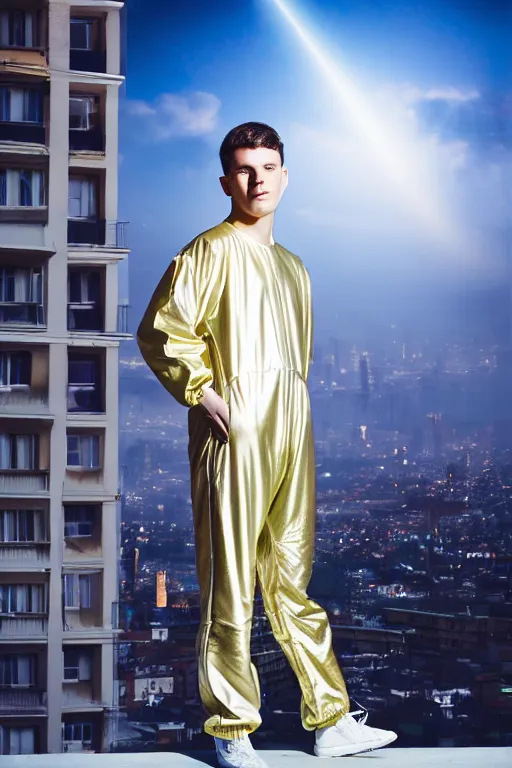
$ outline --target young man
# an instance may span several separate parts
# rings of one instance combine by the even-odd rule
[[[316,730],[315,753],[320,756],[348,755],[385,746],[397,737],[393,732],[370,728],[349,711],[349,697],[331,645],[331,631],[326,613],[306,595],[313,563],[315,518],[315,459],[307,379],[312,347],[311,287],[308,272],[299,258],[272,240],[273,216],[288,183],[282,143],[275,130],[262,123],[247,123],[230,130],[221,146],[222,188],[231,201],[231,214],[220,224],[197,236],[174,258],[157,287],[138,330],[138,344],[147,363],[164,386],[180,403],[189,406],[189,450],[198,578],[201,596],[201,623],[197,641],[200,695],[208,716],[204,731],[214,736],[219,764],[233,768],[264,768],[265,764],[255,753],[247,736],[261,724],[259,679],[250,657],[250,639],[256,572],[272,629],[298,678],[302,692],[301,716],[305,729]]]

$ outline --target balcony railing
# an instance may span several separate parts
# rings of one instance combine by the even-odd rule
[[[123,249],[127,249],[127,228],[128,222],[124,221],[107,220],[106,225],[106,246]]]
[[[19,567],[28,566],[32,564],[43,567],[49,564],[49,552],[50,542],[0,542],[0,570],[4,567],[21,566]]]
[[[48,632],[48,620],[46,616],[22,616],[8,617],[0,616],[0,639],[21,637],[22,638],[32,636],[47,636]]]
[[[0,691],[0,715],[31,714],[46,714],[47,704],[47,696],[46,692],[28,690],[4,689]]]
[[[70,52],[70,70],[75,71],[81,71],[101,73],[106,73],[106,51],[72,50]]]
[[[117,333],[127,334],[129,333],[128,326],[128,315],[129,305],[125,304],[120,304],[122,305],[118,305],[117,326]]]
[[[68,219],[68,244],[83,245],[105,245],[105,236],[106,222],[102,219]]]
[[[28,493],[48,491],[49,485],[49,474],[48,470],[1,469],[0,470],[0,493]]]
[[[81,130],[71,129],[69,132],[69,149],[72,151],[88,151],[103,152],[105,147],[105,140],[103,132],[99,129]]]
[[[111,220],[97,219],[68,219],[68,244],[73,245],[97,245],[112,248],[127,249],[127,226],[128,222]]]
[[[0,141],[12,141],[20,143],[28,143],[45,144],[46,139],[45,130],[45,126],[36,124],[21,122],[9,122],[0,122]]]
[[[30,390],[28,385],[24,388],[19,388],[16,384],[13,388],[0,386],[0,412],[12,412],[33,413],[46,412],[48,409],[48,396],[42,393],[38,394]]]

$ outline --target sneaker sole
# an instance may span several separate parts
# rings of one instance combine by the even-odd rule
[[[397,734],[392,735],[394,736],[379,741],[371,742],[367,742],[367,746],[347,745],[344,747],[326,747],[320,748],[315,745],[314,752],[316,756],[322,758],[347,756],[375,750],[388,745],[397,739]]]

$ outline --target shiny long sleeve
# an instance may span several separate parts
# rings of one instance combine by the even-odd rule
[[[214,316],[222,290],[224,280],[222,256],[216,254],[207,238],[199,237],[176,256],[162,277],[150,301],[137,332],[137,341],[143,357],[150,368],[162,384],[179,403],[190,406],[196,405],[202,395],[203,388],[211,385],[214,379],[205,336],[208,331],[208,320]]]

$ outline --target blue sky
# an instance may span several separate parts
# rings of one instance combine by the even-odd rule
[[[503,280],[503,240],[512,201],[507,180],[512,169],[512,57],[507,45],[512,31],[512,3],[465,0],[413,2],[409,0],[311,0],[286,2],[341,72],[349,74],[359,97],[370,108],[369,135],[392,137],[385,169],[377,167],[365,135],[359,135],[341,101],[273,0],[188,0],[187,4],[155,0],[127,0],[127,85],[120,116],[120,218],[130,220],[130,272],[131,326],[133,332],[154,286],[174,254],[196,234],[221,221],[230,210],[219,184],[218,147],[230,127],[250,119],[268,123],[281,132],[291,183],[277,212],[274,237],[302,257],[312,276],[317,330],[334,330],[340,322],[361,322],[363,305],[367,316],[390,318],[397,299],[425,287],[446,287],[448,274],[454,290],[471,280]],[[407,194],[392,195],[394,168],[407,174],[409,188],[461,237],[449,248],[436,236],[435,227],[417,218]]]

